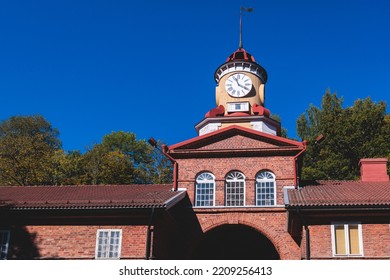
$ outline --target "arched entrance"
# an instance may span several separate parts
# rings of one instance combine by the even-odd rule
[[[203,238],[199,243],[193,255],[193,259],[227,260],[274,260],[281,259],[275,247],[269,239],[256,230],[248,226],[242,225],[235,225],[229,224],[219,226],[210,230],[204,234]]]

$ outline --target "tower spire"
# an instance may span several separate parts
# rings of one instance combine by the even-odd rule
[[[243,12],[252,12],[253,10],[253,8],[249,7],[250,8],[246,8],[241,6],[240,9],[240,32],[239,36],[240,34],[239,43],[239,49],[242,49],[243,48],[242,31],[242,16]]]

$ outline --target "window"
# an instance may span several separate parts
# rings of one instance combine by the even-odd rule
[[[0,230],[0,260],[4,260],[7,259],[8,250],[9,246],[10,232],[9,230]]]
[[[226,194],[225,192],[226,200],[226,206],[244,206],[245,204],[245,178],[243,174],[235,171],[230,173],[226,176]]]
[[[228,102],[227,105],[227,111],[230,112],[248,112],[249,110],[249,102]]]
[[[96,247],[96,251],[95,255],[96,259],[118,259],[120,258],[121,248],[121,238],[122,232],[119,228],[119,230],[113,230],[105,229],[103,230],[98,230],[97,233]]]
[[[275,175],[272,173],[268,171],[260,171],[256,177],[256,205],[259,206],[267,206],[276,205],[275,192],[276,186],[275,179]]]
[[[195,206],[197,207],[210,206],[214,206],[215,190],[215,177],[211,173],[205,172],[206,173],[202,173],[196,178],[195,195]]]
[[[331,226],[332,234],[332,246],[334,256],[359,256],[363,255],[361,227],[361,224],[334,224]]]

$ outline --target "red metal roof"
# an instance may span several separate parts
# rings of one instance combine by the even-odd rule
[[[373,206],[390,205],[390,182],[372,182],[350,181],[316,181],[298,189],[289,189],[287,192],[287,196],[286,207],[311,207],[354,206]]]
[[[22,186],[0,187],[0,207],[7,207],[13,209],[84,209],[107,208],[168,208],[174,205],[184,197],[185,192],[172,191],[172,185],[97,185],[75,186]]]
[[[226,61],[227,62],[235,60],[242,60],[249,61],[255,63],[256,63],[255,58],[243,48],[239,48],[228,57]]]
[[[266,83],[267,79],[267,73],[263,67],[259,64],[258,64],[253,56],[244,49],[243,48],[239,48],[234,52],[227,58],[225,63],[218,67],[214,74],[214,77],[217,83],[219,83],[219,81],[222,76],[221,75],[224,71],[225,70],[231,67],[234,67],[230,69],[235,69],[235,68],[234,64],[243,66],[245,64],[250,65],[253,71],[257,73],[264,83]]]

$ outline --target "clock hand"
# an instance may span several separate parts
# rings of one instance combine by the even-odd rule
[[[246,90],[250,90],[248,88],[238,83],[238,86],[244,88]]]
[[[239,84],[239,79],[234,77],[233,78],[236,82],[238,86],[241,86],[240,82]]]

